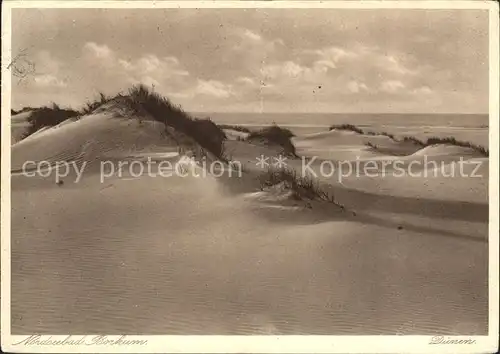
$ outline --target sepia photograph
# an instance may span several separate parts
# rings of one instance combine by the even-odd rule
[[[286,352],[439,352],[464,353],[497,351],[498,334],[498,2],[437,2],[427,7],[420,2],[315,2],[119,2],[91,1],[23,2],[5,1],[2,16],[2,349],[14,352],[153,352]]]

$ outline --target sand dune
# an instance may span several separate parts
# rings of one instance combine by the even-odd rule
[[[263,188],[258,178],[264,171],[256,165],[258,156],[279,156],[281,148],[233,139],[224,142],[227,155],[244,165],[242,177],[201,175],[201,167],[188,159],[175,134],[166,133],[162,122],[122,117],[108,107],[75,121],[65,122],[12,145],[12,280],[12,333],[82,333],[91,328],[97,333],[206,334],[482,334],[487,332],[487,225],[487,158],[480,158],[467,149],[434,145],[401,157],[405,166],[424,157],[443,162],[448,173],[458,158],[484,162],[480,168],[483,178],[393,176],[350,176],[340,183],[334,178],[318,177],[320,182],[346,209],[327,202],[294,197],[282,184]],[[78,182],[59,185],[40,177],[28,178],[15,173],[27,161],[94,161],[131,159],[141,161],[149,157],[157,161],[180,161],[194,173],[185,177],[111,176],[102,184],[94,169]],[[317,156],[337,162],[342,159],[395,159],[366,148],[366,142],[399,150],[409,147],[384,136],[361,136],[343,130],[293,138],[300,155]],[[287,165],[300,171],[301,158],[288,158]]]
[[[418,150],[412,155],[420,156],[424,156],[424,155],[436,157],[437,156],[454,156],[452,155],[467,157],[483,157],[478,152],[471,148],[451,145],[435,144],[436,145],[427,146]]]
[[[48,161],[52,163],[63,161],[93,161],[98,158],[118,158],[142,151],[154,152],[155,148],[162,151],[177,150],[176,142],[165,137],[163,124],[153,121],[142,121],[115,116],[113,112],[107,112],[86,116],[76,121],[68,120],[54,127],[46,128],[17,143],[12,146],[12,170],[20,170],[25,161]]]
[[[11,116],[11,143],[13,144],[22,139],[22,138],[28,130],[30,124],[28,120],[31,114],[30,110],[20,113]]]
[[[489,159],[471,148],[451,145],[438,144],[427,146],[423,148],[409,142],[396,141],[385,136],[360,135],[354,132],[333,130],[331,131],[295,138],[295,142],[303,154],[318,156],[317,160],[312,164],[313,171],[320,172],[320,165],[326,160],[333,160],[337,173],[332,176],[320,178],[330,184],[341,184],[345,187],[368,192],[374,192],[378,194],[395,196],[483,203],[487,204],[488,198]],[[382,149],[372,149],[365,146],[366,141],[390,150],[401,152],[406,149],[411,154],[400,156],[383,154]],[[343,176],[340,183],[338,177],[339,171],[348,172],[350,167],[353,172],[348,176]],[[365,170],[368,165],[372,167],[367,176]]]
[[[420,148],[412,143],[396,141],[387,136],[381,135],[365,135],[350,131],[333,129],[329,131],[294,138],[294,143],[297,147],[298,151],[306,155],[313,155],[328,159],[355,159],[357,156],[371,158],[376,156],[385,155],[388,153],[400,155],[411,154]],[[369,144],[376,145],[379,151],[375,151],[366,146]],[[383,150],[387,153],[379,152]]]
[[[398,138],[406,136],[412,136],[420,140],[425,140],[430,137],[440,137],[444,138],[450,136],[454,136],[457,140],[468,141],[475,144],[487,147],[489,146],[488,132],[488,128],[460,127],[430,127],[417,127],[411,130],[407,127],[397,128],[399,127],[391,128],[386,128]]]

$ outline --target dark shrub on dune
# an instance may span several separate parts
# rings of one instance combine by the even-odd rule
[[[386,136],[392,139],[393,140],[395,140],[395,136],[392,134],[386,132],[382,132],[378,134],[385,136]]]
[[[406,136],[402,138],[402,141],[405,142],[413,143],[414,144],[422,147],[426,146],[426,143],[414,137],[410,137]]]
[[[394,140],[395,140],[395,136],[392,134],[385,132],[381,132],[365,131],[358,127],[351,124],[343,124],[339,125],[334,125],[330,126],[329,130],[346,130],[356,132],[356,133],[365,135],[374,136],[381,135],[386,136]]]
[[[404,137],[401,141],[411,142],[422,147],[433,145],[441,144],[446,145],[451,145],[470,148],[478,152],[482,155],[488,157],[489,155],[489,150],[481,146],[468,142],[460,141],[453,137],[444,137],[446,138],[434,137],[429,138],[425,141],[422,141],[414,137]]]
[[[30,125],[28,129],[23,138],[27,137],[40,129],[44,127],[48,127],[55,126],[70,118],[78,117],[80,113],[71,109],[64,109],[60,108],[57,104],[53,103],[52,107],[44,107],[33,109],[32,113],[28,119]]]
[[[285,154],[295,157],[297,157],[296,150],[291,140],[294,135],[289,129],[283,128],[276,125],[272,125],[255,132],[251,132],[248,136],[247,140],[257,140],[262,141],[266,143],[276,144],[280,146],[284,149]]]
[[[87,102],[83,108],[81,109],[81,113],[85,115],[93,112],[104,104],[110,101],[111,99],[101,92],[99,94],[99,98],[95,100],[92,102]]]
[[[138,85],[129,89],[129,94],[126,98],[130,108],[140,115],[148,114],[154,119],[181,132],[194,139],[200,146],[213,154],[217,157],[225,160],[223,151],[224,141],[226,137],[224,132],[214,123],[209,119],[193,119],[185,112],[180,107],[173,104],[166,98],[155,92],[151,92],[145,85]]]
[[[427,139],[427,143],[428,145],[439,144],[458,145],[462,146],[463,143],[460,142],[455,139],[457,138],[451,137],[442,138],[436,137],[431,137]]]
[[[447,137],[443,138],[437,137],[432,137],[427,139],[427,145],[441,144],[452,145],[470,148],[478,152],[484,156],[488,157],[489,155],[489,150],[481,146],[468,142],[457,140],[456,138],[452,137]]]
[[[218,126],[209,118],[200,119],[195,117],[194,121],[195,125],[200,131],[204,131],[207,135],[211,136],[215,136],[218,140],[225,140],[227,137],[224,131]]]
[[[334,125],[330,126],[329,130],[347,130],[355,132],[359,134],[364,134],[364,131],[361,129],[353,125],[349,124],[344,124],[340,125]]]
[[[271,168],[259,176],[260,185],[262,190],[266,187],[272,187],[283,183],[284,188],[293,192],[293,198],[300,200],[306,199],[315,200],[321,200],[329,202],[339,206],[343,209],[345,208],[336,202],[334,196],[322,190],[318,182],[314,180],[312,176],[302,176],[298,175],[296,170],[287,168],[277,169]]]

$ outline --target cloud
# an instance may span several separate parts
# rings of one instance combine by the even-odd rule
[[[408,68],[403,64],[401,59],[396,58],[395,56],[391,55],[384,56],[380,55],[378,60],[380,61],[380,65],[381,67],[393,72],[404,76],[407,75],[415,75],[417,74],[417,70]]]
[[[381,85],[380,89],[385,92],[392,93],[398,92],[399,91],[403,89],[405,89],[405,85],[400,81],[396,80],[390,80],[388,81],[384,81]]]
[[[247,45],[258,46],[265,50],[273,50],[279,47],[285,45],[283,39],[279,38],[267,38],[260,34],[255,31],[245,28],[235,32],[237,37],[239,38],[239,42],[243,42],[243,46]]]
[[[34,77],[34,80],[35,86],[42,88],[57,88],[66,87],[67,85],[65,82],[52,75],[46,74],[44,75],[38,75]]]
[[[232,96],[232,91],[231,86],[215,80],[211,80],[207,81],[203,80],[198,80],[197,86],[194,92],[195,95],[201,94],[210,96],[218,98],[227,98]]]
[[[58,59],[53,56],[49,51],[45,50],[41,50],[36,53],[33,61],[36,66],[36,72],[43,74],[56,74],[62,69],[63,63]]]
[[[34,73],[26,78],[23,83],[24,90],[31,92],[30,93],[43,90],[49,93],[59,92],[61,88],[69,86],[66,80],[61,79],[64,75],[63,71],[67,68],[62,61],[55,57],[47,50],[40,50],[33,55],[30,59],[34,66]]]
[[[255,79],[248,77],[240,77],[236,79],[236,82],[241,84],[249,86],[253,86],[257,84],[256,83]]]
[[[358,93],[362,91],[368,91],[368,89],[367,85],[361,82],[361,83],[356,82],[358,81],[350,81],[347,85],[348,88],[350,92],[354,93]]]
[[[285,47],[284,41],[280,38],[267,38],[262,35],[248,29],[241,29],[228,33],[224,38],[227,42],[231,43],[222,54],[222,65],[226,65],[227,69],[232,69],[239,76],[243,76],[256,77],[261,71],[263,63],[275,60],[283,54]],[[220,71],[224,73],[225,69]]]
[[[328,61],[322,61],[322,60],[314,62],[312,66],[301,65],[293,61],[288,60],[284,62],[271,64],[263,66],[261,73],[264,81],[273,83],[274,82],[286,81],[293,79],[296,84],[300,84],[300,80],[311,82],[321,80],[329,70],[335,68],[334,64]]]
[[[323,60],[331,62],[336,63],[342,60],[346,60],[358,57],[359,54],[341,47],[336,46],[327,47],[315,50],[308,50],[304,51],[304,54],[314,54]]]
[[[420,94],[423,95],[428,95],[434,92],[434,91],[427,86],[423,86],[421,87],[416,88],[411,92],[418,95]]]
[[[106,45],[100,45],[94,42],[88,42],[84,45],[83,49],[88,53],[98,58],[107,58],[111,57],[113,53],[111,49]]]
[[[160,92],[172,92],[185,90],[192,81],[188,80],[190,74],[175,56],[167,56],[161,57],[151,53],[147,53],[135,58],[126,58],[122,57],[108,45],[92,42],[88,42],[83,45],[82,49],[85,54],[82,61],[76,64],[82,72],[87,72],[86,77],[92,81],[96,80],[101,81],[104,79],[108,82],[109,92],[113,86],[115,91],[122,90],[133,84],[143,83],[148,86],[153,86]]]
[[[120,58],[111,48],[104,44],[86,43],[83,49],[94,55],[95,58],[102,59],[106,62],[106,70],[100,70],[98,74],[102,77],[112,77],[114,82],[123,88],[132,84],[142,83],[148,86],[152,86],[160,93],[179,100],[192,100],[197,98],[204,99],[225,99],[234,95],[233,86],[219,80],[191,77],[190,73],[184,67],[178,58],[174,56],[168,56],[160,57],[154,54],[149,53],[133,59]],[[253,82],[251,78],[246,78],[247,85]]]
[[[323,67],[333,69],[337,68],[337,67],[333,61],[327,60],[319,60],[315,62],[314,61],[314,65],[318,67]]]
[[[249,39],[257,42],[262,41],[262,36],[248,29],[247,29],[243,32],[243,36],[244,36]]]
[[[155,55],[151,54],[147,54],[134,61],[129,61],[122,59],[117,60],[118,65],[129,74],[135,77],[141,77],[145,75],[155,75],[164,79],[173,77],[174,76],[189,76],[189,72],[184,69],[180,64],[178,59],[172,56],[163,58],[159,58]]]
[[[262,73],[266,80],[270,80],[279,79],[284,77],[289,78],[296,78],[302,75],[308,68],[303,67],[292,61],[288,61],[279,64],[267,65],[262,68]]]
[[[128,89],[131,83],[144,82],[188,109],[229,110],[253,104],[258,109],[272,106],[285,111],[317,109],[336,111],[370,110],[419,111],[486,111],[488,107],[488,38],[487,13],[470,11],[415,11],[390,9],[373,12],[328,9],[316,10],[281,9],[277,11],[263,11],[256,9],[221,11],[214,9],[161,9],[151,13],[131,11],[119,21],[108,21],[115,13],[91,9],[79,10],[63,16],[60,9],[45,9],[42,16],[30,9],[20,9],[13,22],[13,52],[26,48],[45,49],[34,57],[30,52],[30,57],[36,64],[37,81],[33,78],[13,87],[13,99],[28,104],[37,96],[80,103],[95,96],[97,89],[109,94]],[[29,27],[21,25],[28,14],[32,20]],[[54,26],[46,26],[44,19],[51,18]]]

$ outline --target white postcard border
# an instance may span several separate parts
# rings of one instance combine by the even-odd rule
[[[11,9],[16,8],[223,8],[312,8],[367,9],[395,8],[403,9],[479,9],[490,10],[490,45],[489,136],[490,140],[489,211],[490,220],[489,231],[489,336],[446,336],[441,339],[430,336],[259,336],[128,336],[106,336],[94,334],[69,336],[65,335],[36,337],[11,335],[10,296],[11,273],[10,264],[10,220],[11,216],[10,201],[10,157],[11,151],[10,119],[1,118],[1,312],[1,338],[2,350],[8,352],[25,352],[84,353],[91,352],[114,353],[158,353],[162,352],[183,353],[201,352],[206,353],[238,352],[243,353],[362,353],[366,352],[431,353],[466,353],[495,352],[498,346],[499,296],[498,282],[499,222],[498,182],[499,142],[499,16],[498,3],[479,1],[250,1],[132,1],[126,2],[110,1],[3,1],[2,9],[2,117],[10,117],[11,77],[8,67],[11,57]],[[448,340],[464,341],[459,344],[444,344]],[[131,344],[127,341],[147,341],[143,343]],[[73,344],[79,340],[83,340],[80,345]],[[53,342],[62,341],[58,346]],[[431,344],[440,340],[444,342]]]

